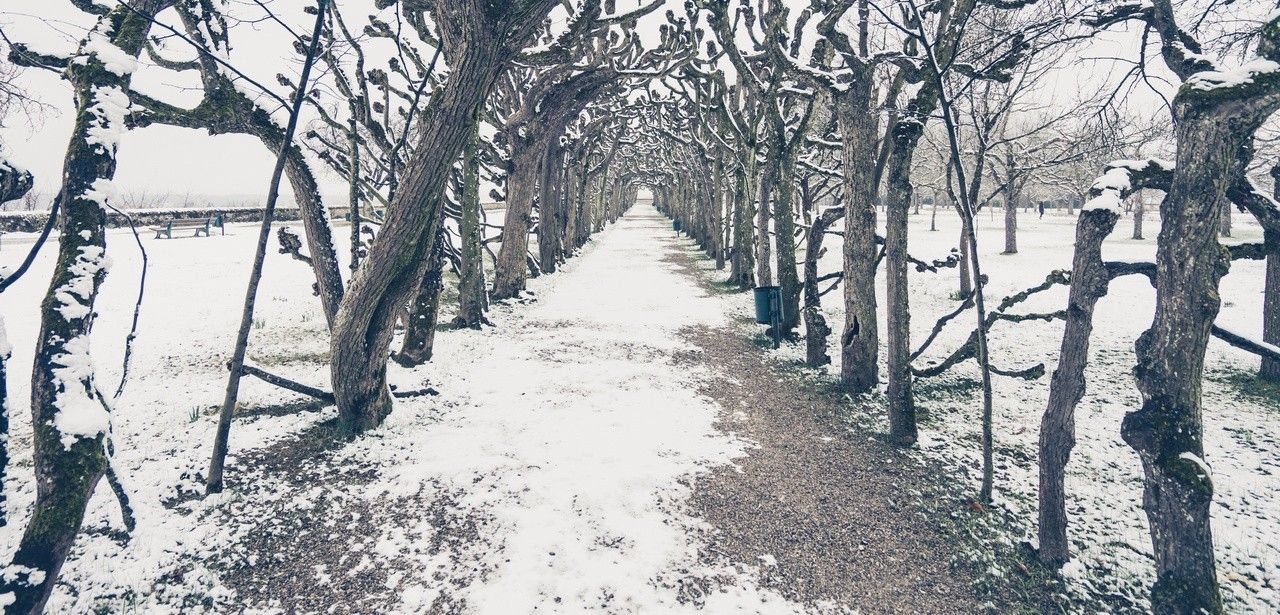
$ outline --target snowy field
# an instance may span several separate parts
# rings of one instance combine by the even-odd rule
[[[441,332],[434,361],[418,371],[393,371],[393,382],[404,388],[436,387],[440,396],[400,400],[385,426],[345,447],[329,444],[323,429],[333,412],[252,379],[244,380],[241,414],[233,426],[226,494],[198,499],[257,226],[233,224],[225,237],[143,240],[151,263],[131,378],[114,416],[117,466],[132,497],[139,526],[124,545],[109,532],[122,524],[109,489],[100,488],[50,606],[51,612],[183,612],[248,607],[264,612],[325,611],[353,594],[367,598],[349,610],[416,612],[465,606],[474,613],[693,611],[681,579],[691,575],[722,575],[731,589],[708,597],[701,612],[802,612],[800,607],[759,586],[750,568],[705,570],[695,557],[703,524],[687,513],[688,477],[745,455],[751,445],[715,429],[716,405],[694,393],[703,374],[672,362],[684,326],[726,327],[749,310],[750,295],[708,296],[663,258],[676,244],[668,222],[642,206],[593,241],[559,273],[530,281],[536,300],[494,308],[494,329]],[[1120,419],[1139,399],[1132,382],[1133,340],[1150,322],[1154,294],[1144,278],[1120,278],[1099,305],[1067,489],[1076,563],[1068,568],[1073,593],[1110,598],[1116,611],[1139,608],[1153,577],[1137,456],[1119,439]],[[1280,408],[1241,378],[1257,368],[1256,358],[1212,340],[1205,379],[1206,456],[1216,479],[1213,518],[1220,572],[1231,613],[1280,611],[1280,429]],[[256,365],[327,389],[327,340],[309,269],[272,249],[269,253],[249,355]],[[1037,430],[1048,393],[1048,375],[1032,382],[996,377],[997,503],[1017,524],[1005,536],[1010,542],[1034,538]],[[31,273],[4,294],[0,306],[15,353],[9,370],[16,458],[10,474],[9,526],[0,529],[0,557],[9,557],[33,501],[27,378],[36,331],[36,306],[46,287],[54,251],[46,250]],[[979,460],[976,372],[972,362],[915,388],[923,420],[921,450],[977,492]],[[1069,267],[1075,217],[1022,215],[1018,255],[1002,256],[1001,219],[983,214],[979,238],[991,301],[1041,282],[1050,270]],[[113,266],[103,289],[92,345],[99,380],[115,389],[141,262],[127,229],[108,233]],[[993,361],[1014,369],[1042,362],[1053,372],[1062,324],[997,323],[992,332]],[[1255,336],[1261,334],[1262,262],[1236,261],[1223,283],[1222,326]],[[955,302],[956,270],[912,275],[913,337],[918,342]],[[958,220],[940,212],[935,233],[925,211],[912,218],[911,252],[921,258],[942,258],[958,238]],[[1104,248],[1105,259],[1150,260],[1159,224],[1148,217],[1145,241],[1130,240],[1125,218]],[[972,330],[969,314],[951,323],[925,360],[943,357]],[[1065,305],[1066,287],[1041,294],[1015,311],[1052,311]],[[0,238],[0,266],[12,266],[25,252],[29,235]],[[1260,241],[1260,231],[1240,218],[1233,241]],[[839,292],[823,298],[830,322],[840,328]],[[833,239],[820,273],[840,267]],[[796,346],[779,353],[784,361],[801,357]]]
[[[1077,444],[1069,464],[1067,481],[1069,529],[1075,561],[1066,569],[1075,591],[1112,600],[1118,610],[1136,603],[1144,608],[1154,575],[1147,522],[1142,509],[1142,473],[1139,458],[1119,437],[1123,415],[1141,404],[1132,376],[1134,339],[1149,326],[1154,312],[1154,290],[1143,276],[1129,276],[1112,281],[1109,293],[1098,304],[1087,372],[1087,392],[1077,410]],[[1215,490],[1212,518],[1219,569],[1229,612],[1280,613],[1280,469],[1280,407],[1274,394],[1268,398],[1249,377],[1256,372],[1259,359],[1213,338],[1209,343],[1204,384],[1206,458],[1213,471]],[[1045,363],[1046,375],[1033,382],[995,376],[996,502],[1022,523],[1007,539],[1035,542],[1038,434],[1061,341],[1063,321],[1018,323],[998,322],[991,331],[992,364],[1011,370]],[[989,307],[1002,298],[1041,283],[1054,269],[1070,269],[1076,217],[1052,210],[1042,218],[1019,211],[1018,255],[1003,255],[1003,211],[980,212],[978,236]],[[922,410],[921,447],[924,455],[939,459],[977,494],[980,477],[980,428],[981,394],[976,363],[968,361],[940,377],[915,381],[916,402]],[[1264,262],[1236,260],[1221,285],[1223,303],[1217,324],[1261,340]],[[913,350],[924,340],[938,318],[958,305],[958,270],[920,273],[910,271]],[[910,251],[924,260],[943,258],[958,242],[960,221],[953,213],[938,211],[938,232],[929,231],[929,210],[911,217]],[[1159,223],[1149,211],[1144,224],[1145,240],[1132,240],[1132,215],[1124,215],[1103,247],[1104,260],[1153,261]],[[919,368],[941,360],[965,340],[975,325],[972,309],[953,321],[917,364]],[[1068,287],[1059,286],[1011,309],[1013,313],[1049,312],[1065,308]],[[844,320],[839,291],[823,297],[823,307],[837,334],[831,336],[832,374],[839,374],[838,332]],[[1230,242],[1261,242],[1261,229],[1238,212]],[[818,273],[840,271],[840,251],[830,246]],[[881,320],[884,324],[884,275],[878,283]],[[803,348],[793,348],[785,358],[803,360]],[[993,575],[1012,572],[995,568]]]

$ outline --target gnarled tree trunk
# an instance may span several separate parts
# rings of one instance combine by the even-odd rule
[[[874,193],[876,159],[865,153],[874,149],[878,134],[878,111],[873,110],[873,91],[870,79],[856,79],[845,96],[836,98],[836,116],[841,130],[845,209],[843,259],[845,321],[841,337],[841,383],[853,395],[871,391],[878,383],[879,334],[875,283],[877,263],[876,216]]]
[[[1101,244],[1114,227],[1119,215],[1104,208],[1084,211],[1078,220],[1066,320],[1057,367],[1052,376],[1048,403],[1042,418],[1039,439],[1039,558],[1051,566],[1059,567],[1065,563],[1069,556],[1065,502],[1065,469],[1075,442],[1075,424],[1074,411],[1085,391],[1084,371],[1087,364],[1094,309],[1098,300],[1107,293],[1109,279],[1101,254]]]

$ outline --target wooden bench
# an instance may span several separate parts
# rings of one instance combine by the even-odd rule
[[[164,221],[158,225],[150,227],[156,234],[154,238],[158,239],[162,237],[172,239],[174,231],[189,230],[195,231],[192,236],[197,237],[202,233],[206,236],[211,236],[211,227],[218,226],[225,235],[225,228],[221,216],[212,216],[203,219],[195,218],[175,218]]]

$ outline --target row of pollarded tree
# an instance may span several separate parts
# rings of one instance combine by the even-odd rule
[[[75,121],[56,207],[58,257],[42,312],[31,398],[37,500],[20,545],[0,585],[0,596],[11,597],[7,612],[41,612],[80,527],[89,497],[109,468],[110,407],[90,369],[65,370],[86,348],[105,268],[105,219],[123,131],[159,124],[256,137],[280,162],[268,201],[272,204],[280,181],[288,181],[299,208],[305,238],[280,228],[280,250],[309,265],[331,337],[331,390],[299,383],[242,363],[247,335],[240,336],[208,482],[209,492],[223,489],[222,465],[240,378],[247,375],[337,404],[341,432],[349,436],[377,427],[395,404],[385,376],[389,359],[412,366],[429,360],[446,271],[458,274],[458,326],[481,327],[489,300],[517,297],[529,276],[550,273],[634,199],[634,170],[618,163],[640,111],[627,97],[630,85],[661,77],[686,63],[697,47],[684,21],[669,18],[642,42],[637,25],[662,5],[658,1],[620,10],[613,1],[512,0],[497,8],[482,0],[434,0],[371,3],[368,7],[324,1],[309,9],[315,28],[299,32],[285,25],[297,15],[227,15],[216,3],[132,0],[110,7],[78,2],[95,22],[73,54],[58,57],[15,43],[11,55],[17,64],[59,72],[74,89]],[[265,19],[305,58],[301,76],[278,75],[279,86],[267,86],[254,79],[230,44],[237,25]],[[204,96],[195,108],[180,107],[132,87],[140,58],[162,70],[197,74]],[[338,174],[348,185],[350,237],[338,238],[316,181],[316,164]],[[480,194],[485,185],[508,206],[500,237],[489,237]],[[244,314],[249,323],[270,221],[267,216]],[[95,418],[90,429],[70,429],[58,416],[79,411]],[[350,258],[342,264],[337,242],[350,241]],[[391,350],[401,328],[401,348]],[[353,272],[344,284],[343,264]]]
[[[1235,40],[1249,40],[1253,60],[1235,71],[1219,66],[1184,23],[1197,17],[1168,1],[1117,3],[1101,13],[1088,2],[1048,8],[1031,3],[833,1],[801,4],[764,0],[739,4],[700,2],[690,20],[705,49],[662,84],[644,117],[654,153],[647,166],[661,179],[663,205],[740,286],[780,285],[783,334],[794,337],[803,323],[809,364],[826,364],[829,327],[819,308],[820,297],[842,283],[845,320],[839,333],[842,384],[848,393],[866,393],[879,385],[881,336],[887,338],[885,365],[890,440],[907,447],[917,440],[913,382],[974,358],[982,371],[984,473],[979,497],[989,502],[993,491],[992,374],[1033,379],[1044,374],[1044,365],[1020,369],[996,366],[988,361],[987,332],[996,321],[1065,320],[1061,351],[1041,429],[1039,558],[1054,569],[1069,561],[1063,475],[1074,441],[1074,409],[1082,397],[1093,308],[1113,278],[1134,273],[1148,277],[1157,291],[1152,326],[1138,338],[1135,379],[1143,403],[1126,416],[1120,433],[1141,459],[1157,581],[1151,591],[1152,609],[1162,613],[1222,612],[1209,514],[1214,489],[1204,459],[1200,390],[1207,342],[1211,334],[1263,358],[1263,374],[1276,374],[1276,347],[1216,327],[1219,282],[1234,258],[1268,259],[1266,342],[1280,340],[1280,275],[1280,207],[1249,180],[1254,135],[1280,106],[1280,14],[1258,15]],[[1079,189],[1088,197],[1078,218],[1073,270],[1050,272],[1043,283],[988,306],[974,232],[973,215],[997,197],[1017,201],[1021,189],[1047,169],[1107,155],[1129,159],[1151,132],[1104,125],[1091,128],[1092,139],[1071,139],[1081,128],[1064,113],[1031,115],[1018,107],[1018,84],[1045,76],[1045,57],[1069,57],[1082,41],[1123,24],[1135,24],[1160,41],[1160,58],[1178,82],[1165,119],[1174,160],[1123,160],[1097,165]],[[908,219],[916,186],[934,183],[947,192],[962,221],[961,241],[952,259],[925,263],[907,252]],[[1156,260],[1150,263],[1104,262],[1100,247],[1135,190],[1163,192]],[[942,318],[920,348],[911,347],[908,274],[956,266],[965,272],[960,306]],[[912,365],[946,323],[972,309],[976,323],[967,341],[937,366]],[[1265,230],[1265,242],[1224,247],[1217,241],[1225,211],[1234,207],[1250,213]],[[1066,309],[1044,314],[1014,314],[1009,309],[1046,290],[1069,285]],[[843,270],[826,276],[816,268],[826,233],[843,236]],[[887,322],[879,322],[875,274],[884,265]],[[941,153],[938,165],[922,164],[927,143]],[[816,204],[835,195],[844,202],[821,211]],[[879,206],[884,207],[884,236],[876,234]],[[1093,101],[1105,109],[1115,98],[1106,94]]]

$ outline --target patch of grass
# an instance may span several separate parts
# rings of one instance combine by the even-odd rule
[[[740,287],[735,283],[728,280],[716,280],[708,284],[709,287],[722,293],[730,294],[744,292],[747,290]]]
[[[331,353],[327,350],[297,350],[291,351],[287,350],[283,352],[252,357],[253,362],[263,366],[277,366],[297,363],[328,364]]]
[[[1240,395],[1273,411],[1280,411],[1280,382],[1271,381],[1260,377],[1256,372],[1230,368],[1211,372],[1208,378],[1222,384]]]
[[[916,399],[926,401],[970,396],[981,390],[981,382],[976,379],[965,377],[953,377],[941,376],[936,378],[922,379],[915,380],[914,392]]]

